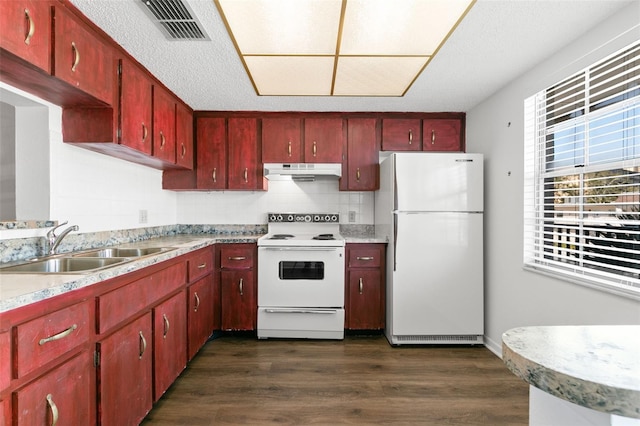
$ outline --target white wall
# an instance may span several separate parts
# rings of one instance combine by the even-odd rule
[[[525,98],[640,38],[640,2],[636,2],[604,22],[538,66],[505,87],[489,99],[467,112],[467,151],[485,153],[485,285],[486,315],[485,332],[489,347],[497,353],[501,352],[501,334],[512,327],[538,325],[602,324],[640,324],[640,302],[522,270],[523,232],[523,102]]]

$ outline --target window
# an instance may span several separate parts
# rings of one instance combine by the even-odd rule
[[[636,43],[537,94],[525,101],[525,173],[524,262],[526,267],[640,299],[640,43]]]

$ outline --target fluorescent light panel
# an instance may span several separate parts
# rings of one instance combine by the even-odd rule
[[[471,6],[475,0],[215,0],[218,7],[257,93],[261,95],[284,96],[403,96]]]

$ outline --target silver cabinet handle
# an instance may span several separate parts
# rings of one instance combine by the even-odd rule
[[[239,291],[241,296],[243,296],[243,278],[240,278],[239,285]]]
[[[71,45],[74,57],[74,61],[72,65],[71,70],[73,72],[75,72],[78,65],[80,61],[80,54],[78,49],[76,46],[75,42],[72,42]]]
[[[374,260],[375,258],[371,256],[357,256],[356,258],[357,260],[368,261]]]
[[[166,339],[170,326],[170,324],[166,314],[163,314],[164,329],[163,334],[163,339]]]
[[[203,263],[197,266],[198,269],[202,269],[206,268],[206,264],[207,266],[206,262],[204,263]]]
[[[77,329],[77,324],[73,324],[72,326],[61,332],[52,336],[46,338],[40,339],[39,344],[39,345],[43,345],[46,343],[61,339],[70,335],[73,331]]]
[[[228,257],[228,260],[237,261],[247,260],[245,256],[235,256],[233,257]]]
[[[29,45],[32,38],[35,32],[35,23],[31,17],[28,9],[24,9],[25,15],[26,20],[27,19],[28,23],[28,27],[29,29],[24,41],[25,44]]]
[[[359,279],[359,294],[363,294],[363,279],[361,276]]]
[[[143,334],[141,330],[139,333],[139,345],[140,343],[139,352],[139,359],[142,359],[143,354],[145,353],[147,345],[146,339],[145,339]]]
[[[52,413],[52,420],[51,425],[54,426],[56,425],[58,420],[59,416],[58,408],[53,400],[52,394],[47,394],[46,399],[48,405]]]

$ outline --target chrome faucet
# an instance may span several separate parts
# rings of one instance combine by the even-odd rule
[[[60,224],[59,224],[48,231],[46,236],[48,241],[49,247],[48,254],[51,255],[55,254],[56,250],[58,246],[66,235],[72,231],[79,231],[79,226],[75,225],[69,227],[63,231],[58,235],[55,234],[56,229],[69,223],[66,221]]]

